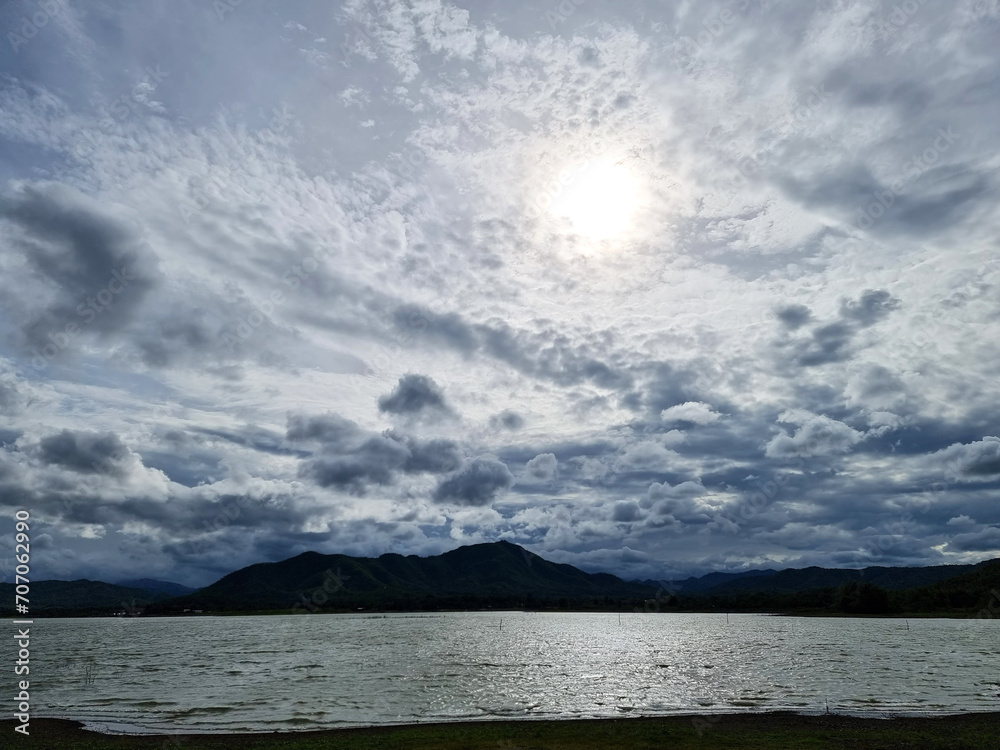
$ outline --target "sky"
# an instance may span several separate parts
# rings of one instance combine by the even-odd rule
[[[465,544],[509,540],[551,560],[644,580],[767,567],[955,564],[1000,557],[1000,1],[820,0],[498,2],[494,0],[142,0],[13,0],[0,5],[0,493],[6,516],[30,511],[33,577],[107,581],[148,576],[202,586],[239,567],[304,552],[433,555]],[[0,538],[4,580],[13,580],[13,534]]]

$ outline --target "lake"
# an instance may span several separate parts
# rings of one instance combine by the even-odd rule
[[[355,725],[500,718],[573,718],[784,710],[812,713],[831,711],[868,715],[1000,711],[1000,620],[910,620],[876,619],[837,619],[742,615],[682,614],[622,614],[596,613],[489,613],[86,619],[36,619],[32,629],[31,691],[34,717],[73,718],[110,731],[235,731],[298,730]]]

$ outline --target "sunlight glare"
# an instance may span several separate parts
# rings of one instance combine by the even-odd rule
[[[608,239],[619,235],[628,227],[637,202],[637,189],[636,180],[627,167],[609,158],[589,162],[573,171],[565,182],[565,187],[552,203],[551,211],[554,215],[569,221],[575,232],[596,239]]]

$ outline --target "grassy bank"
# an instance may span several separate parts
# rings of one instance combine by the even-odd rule
[[[781,713],[693,718],[683,717],[564,721],[479,722],[279,734],[144,736],[109,736],[86,731],[73,721],[32,720],[29,738],[13,732],[13,721],[0,721],[4,747],[65,748],[84,750],[183,750],[237,748],[257,750],[456,750],[460,748],[587,750],[669,748],[673,750],[751,749],[756,750],[838,749],[851,750],[976,750],[996,747],[1000,731],[1000,713],[929,718],[863,719],[841,716],[803,716]]]

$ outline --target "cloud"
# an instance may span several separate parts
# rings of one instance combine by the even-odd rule
[[[825,416],[799,411],[789,411],[781,414],[777,420],[782,423],[799,425],[793,436],[783,432],[770,440],[765,447],[765,455],[770,458],[781,458],[827,456],[845,453],[864,439],[865,435],[843,423]]]
[[[648,509],[655,519],[654,526],[679,523],[688,524],[706,524],[717,514],[717,508],[701,500],[707,493],[706,488],[698,482],[688,481],[673,485],[666,482],[650,484],[640,503],[641,507]]]
[[[21,328],[24,344],[33,350],[63,349],[61,342],[81,332],[111,334],[128,326],[142,302],[159,279],[158,264],[148,243],[120,216],[98,201],[64,184],[51,182],[21,183],[0,199],[0,215],[14,230],[9,237],[11,244],[24,258],[30,274],[7,279],[8,303],[17,302],[29,314],[19,316],[24,322]]]
[[[99,433],[84,431],[76,432],[65,429],[58,433],[44,438],[39,442],[38,451],[39,458],[46,463],[65,467],[81,473],[120,472],[123,465],[133,457],[130,450],[113,432]]]
[[[932,463],[943,466],[950,475],[969,481],[981,481],[1000,476],[1000,437],[988,436],[979,441],[967,444],[955,444],[928,457]]]
[[[416,473],[425,472],[439,474],[453,471],[461,465],[462,459],[460,448],[456,442],[446,439],[432,439],[424,441],[409,437],[395,438],[409,448],[410,454],[403,466],[403,470],[409,473]]]
[[[519,330],[501,321],[486,323],[470,323],[455,313],[437,313],[423,307],[408,305],[396,309],[394,319],[397,329],[404,332],[414,319],[422,321],[425,326],[423,336],[428,340],[455,350],[466,356],[476,354],[495,359],[528,376],[552,381],[561,385],[588,383],[607,389],[627,387],[632,384],[632,376],[619,370],[601,357],[602,352],[591,352],[588,346],[569,341],[563,332],[549,328],[536,332]]]
[[[0,369],[0,414],[10,416],[20,415],[28,404],[28,398],[25,392],[24,383],[13,373]]]
[[[961,515],[952,518],[947,521],[947,526],[966,526],[975,525],[975,520],[966,515]]]
[[[811,367],[849,360],[857,353],[854,344],[860,332],[880,322],[900,307],[900,301],[885,290],[870,290],[864,290],[857,300],[846,299],[841,301],[837,318],[830,322],[814,325],[809,336],[779,341],[778,348],[790,350],[792,358],[800,367]],[[793,306],[777,313],[787,330],[795,331],[803,327],[811,317],[798,306]]]
[[[797,330],[810,321],[812,316],[811,311],[807,306],[800,304],[792,304],[777,309],[775,313],[781,322],[788,328],[792,330]]]
[[[1000,526],[991,526],[976,532],[957,534],[948,541],[948,547],[955,550],[964,551],[986,551],[995,552],[1000,551]]]
[[[862,327],[867,327],[875,324],[886,318],[893,311],[899,308],[900,302],[885,290],[865,290],[858,300],[845,300],[841,302],[840,314],[843,319],[853,321]]]
[[[697,425],[703,425],[710,424],[718,420],[722,416],[717,412],[715,412],[709,404],[698,402],[686,402],[661,411],[660,417],[665,422],[686,422]]]
[[[361,494],[365,492],[369,484],[387,485],[393,483],[395,473],[405,465],[410,457],[409,451],[401,444],[391,439],[379,436],[368,438],[358,446],[345,453],[329,455],[321,455],[307,462],[303,467],[303,474],[311,478],[320,486],[342,488]]]
[[[615,504],[612,515],[613,521],[622,523],[631,522],[639,519],[642,514],[640,509],[637,503],[629,501],[623,501]]]
[[[669,468],[671,461],[676,458],[676,454],[657,442],[648,440],[629,444],[622,453],[622,460],[625,467],[659,470],[664,470]]]
[[[431,413],[441,414],[450,412],[441,389],[431,378],[423,375],[407,374],[400,378],[397,386],[390,394],[381,396],[378,401],[378,407],[381,412],[403,415],[411,415]]]
[[[851,402],[870,409],[879,410],[904,410],[907,400],[907,387],[901,378],[882,365],[869,364],[861,371],[852,376],[848,385],[847,392]]]
[[[490,417],[490,424],[496,429],[518,430],[525,426],[525,420],[523,416],[514,411],[508,409]]]
[[[544,453],[536,456],[526,463],[525,470],[526,476],[532,479],[545,482],[550,481],[555,477],[558,465],[558,461],[555,455],[551,453]]]
[[[443,474],[456,470],[462,461],[458,444],[448,439],[422,439],[390,430],[380,434],[363,429],[354,422],[336,414],[308,416],[299,414],[289,415],[286,436],[292,442],[312,441],[319,445],[319,449],[300,465],[300,475],[311,479],[320,486],[341,489],[357,495],[365,495],[371,485],[388,486],[396,482],[400,474]]]
[[[500,493],[513,485],[515,479],[504,462],[489,458],[476,458],[456,474],[445,479],[439,484],[434,493],[434,499],[440,503],[454,503],[467,506],[484,506],[492,504]]]
[[[288,423],[286,435],[288,439],[293,441],[314,440],[318,441],[331,450],[342,450],[356,442],[364,434],[356,423],[336,414],[330,413],[325,415],[311,416],[296,414],[288,416]]]

